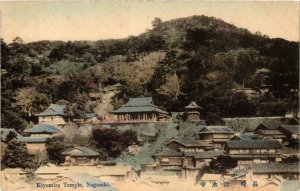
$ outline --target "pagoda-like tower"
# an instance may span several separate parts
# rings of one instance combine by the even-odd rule
[[[200,111],[201,107],[197,105],[193,100],[189,105],[185,107],[186,111],[186,117],[187,115],[186,121],[192,121],[190,122],[200,121],[200,114],[199,109]]]

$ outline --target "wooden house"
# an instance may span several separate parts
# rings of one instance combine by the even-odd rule
[[[199,109],[200,111],[201,107],[197,105],[193,100],[189,105],[185,107],[186,113],[186,121],[195,122],[201,121],[200,120],[200,114]]]
[[[177,151],[186,152],[201,152],[205,150],[210,147],[213,149],[213,145],[211,145],[204,143],[199,140],[195,140],[194,138],[190,137],[181,137],[177,138],[174,138],[167,142],[166,147]]]
[[[297,163],[270,163],[266,164],[253,164],[252,169],[253,179],[268,178],[279,177],[285,179],[294,180],[298,180],[299,178],[299,169],[300,171],[299,164]]]
[[[241,165],[248,165],[256,163],[262,163],[279,162],[282,160],[281,153],[281,145],[278,141],[274,140],[231,140],[227,142],[225,149],[229,155],[233,158],[238,160],[238,164]]]
[[[75,147],[61,153],[65,156],[65,163],[69,163],[72,165],[97,165],[98,163],[98,158],[100,154],[98,152],[94,151],[89,148],[85,147]]]
[[[166,167],[181,167],[182,165],[182,161],[184,157],[182,152],[179,152],[169,148],[165,148],[164,150],[158,153],[153,155],[153,156],[155,160],[155,164],[161,168],[162,169],[164,169]]]
[[[171,118],[167,112],[160,109],[153,103],[152,97],[145,97],[143,98],[130,98],[128,102],[120,108],[116,110],[111,112],[112,113],[116,115],[117,115],[117,122],[120,123],[135,123],[148,122],[165,121],[169,121],[172,119]]]
[[[206,126],[203,128],[197,133],[196,138],[204,142],[211,144],[213,144],[214,148],[223,148],[228,140],[230,140],[233,136],[235,132],[233,130],[226,126]]]
[[[224,155],[224,152],[223,152],[219,150],[209,150],[211,151],[195,152],[184,152],[185,159],[184,157],[183,162],[183,167],[185,167],[197,169],[203,168],[204,166],[208,166],[212,159],[216,159],[219,156]]]
[[[65,119],[64,121],[65,113],[65,106],[63,105],[54,104],[50,104],[50,106],[44,111],[41,113],[35,115],[38,116],[39,124],[43,124],[58,125],[65,124]]]
[[[260,136],[261,139],[264,139],[271,140],[271,139],[279,141],[281,143],[283,143],[283,139],[284,140],[286,136],[281,132],[278,130],[271,130],[267,129],[269,130],[257,130],[256,134]]]

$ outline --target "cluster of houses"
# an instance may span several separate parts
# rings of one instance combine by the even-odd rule
[[[277,127],[268,127],[262,123],[254,129],[248,132],[235,132],[230,128],[226,126],[204,126],[191,137],[177,137],[166,141],[164,148],[152,156],[155,161],[151,164],[144,164],[140,176],[147,178],[152,177],[151,182],[159,184],[168,184],[164,175],[173,176],[179,179],[187,179],[209,181],[216,181],[216,175],[201,175],[201,169],[207,167],[211,161],[219,156],[226,155],[238,161],[238,167],[229,171],[225,176],[219,175],[217,177],[218,181],[235,180],[246,180],[251,173],[251,179],[265,177],[263,178],[279,177],[285,179],[299,179],[299,168],[297,163],[283,163],[284,158],[292,156],[299,158],[299,153],[292,148],[294,142],[299,143],[299,125],[281,125]],[[71,176],[77,173],[86,172],[93,177],[112,183],[127,180],[133,180],[137,177],[132,167],[128,166],[112,166],[102,165],[100,153],[86,147],[77,146],[61,153],[65,158],[65,162],[63,166],[48,165],[40,167],[35,173],[41,180],[48,182],[55,182],[62,178]],[[94,113],[85,113],[79,122],[90,123],[117,124],[131,123],[135,124],[144,123],[162,122],[167,123],[172,121],[172,117],[169,113],[158,108],[153,102],[151,97],[143,98],[130,98],[128,102],[120,108],[111,112],[112,117],[100,120],[100,117]],[[27,136],[23,136],[19,134],[12,129],[1,129],[1,141],[5,141],[6,137],[10,131],[14,131],[17,135],[18,140],[26,144],[29,153],[34,154],[38,153],[46,149],[46,144],[51,137],[64,135],[62,125],[66,124],[64,106],[55,104],[51,104],[45,111],[36,115],[39,119],[39,124],[24,131]],[[192,123],[200,121],[200,107],[195,102],[191,102],[188,106],[185,107],[186,111],[182,115],[186,121]]]

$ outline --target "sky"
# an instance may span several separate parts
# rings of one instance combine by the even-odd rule
[[[160,1],[126,1],[52,1],[18,2],[14,1],[0,3],[1,22],[0,33],[2,38],[9,43],[14,37],[19,36],[26,42],[42,40],[92,40],[125,38],[132,35],[138,35],[151,28],[151,23],[155,17],[159,17],[163,21],[196,15],[203,15],[216,17],[241,28],[245,28],[254,33],[258,31],[272,38],[282,38],[294,41],[299,41],[299,2],[265,1],[258,2],[248,1]]]

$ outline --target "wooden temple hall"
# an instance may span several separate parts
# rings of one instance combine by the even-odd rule
[[[160,121],[168,121],[170,118],[169,113],[158,108],[158,106],[154,105],[152,97],[145,97],[141,98],[130,98],[128,102],[120,108],[110,113],[117,115],[117,118],[119,122],[139,122],[143,121],[147,122]]]

